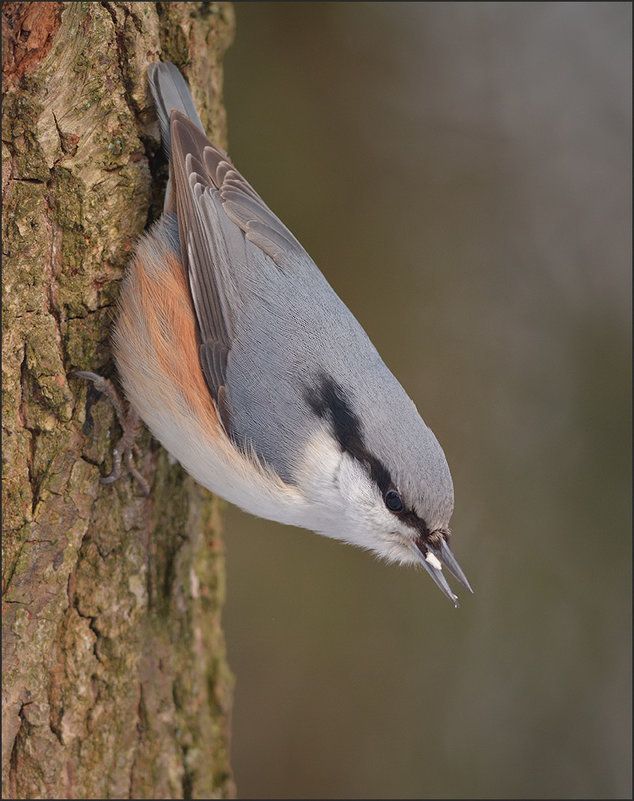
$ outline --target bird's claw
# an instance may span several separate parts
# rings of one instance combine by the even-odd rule
[[[77,377],[92,381],[97,391],[106,395],[110,400],[114,408],[119,423],[124,433],[112,451],[113,464],[111,472],[106,476],[100,477],[100,484],[112,484],[122,476],[122,461],[124,462],[126,469],[138,483],[145,497],[150,494],[150,487],[147,481],[139,471],[134,462],[134,455],[141,458],[141,451],[135,440],[140,432],[142,425],[140,418],[132,406],[128,406],[127,412],[122,401],[114,385],[110,380],[90,371],[74,371],[67,377]]]

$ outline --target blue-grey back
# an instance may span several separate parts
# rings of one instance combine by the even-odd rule
[[[401,481],[439,482],[451,495],[451,480],[442,449],[401,385],[389,370],[361,326],[305,252],[292,269],[282,270],[256,246],[248,243],[246,264],[237,265],[234,273],[243,307],[235,322],[235,337],[228,363],[227,378],[232,407],[232,425],[236,435],[253,444],[257,452],[278,471],[285,480],[292,480],[297,458],[315,425],[310,395],[320,393],[324,377],[332,379],[343,391],[361,424],[361,435],[367,448],[397,474],[394,478]]]

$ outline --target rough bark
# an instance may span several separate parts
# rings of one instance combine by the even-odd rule
[[[98,483],[119,431],[110,403],[81,381],[66,379],[67,372],[79,368],[114,375],[108,337],[120,278],[137,236],[158,212],[165,173],[145,77],[148,62],[167,58],[184,69],[208,132],[222,144],[225,138],[221,61],[234,31],[231,5],[215,3],[3,3],[3,383],[3,796],[17,798],[226,797],[234,794],[228,759],[228,726],[232,686],[220,622],[224,576],[217,501],[196,486],[145,432],[138,466],[153,486],[147,499],[128,475],[109,487]]]

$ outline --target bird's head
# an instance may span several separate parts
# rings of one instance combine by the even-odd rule
[[[447,597],[457,606],[457,599],[443,574],[443,565],[467,590],[473,590],[449,547],[449,524],[453,509],[453,484],[445,456],[432,431],[427,427],[403,390],[397,395],[399,415],[387,414],[383,410],[393,408],[393,403],[374,404],[372,409],[360,408],[352,394],[333,379],[323,377],[317,391],[310,394],[310,406],[321,423],[309,442],[302,472],[304,491],[321,509],[322,518],[316,527],[320,533],[370,550],[385,561],[422,565]]]

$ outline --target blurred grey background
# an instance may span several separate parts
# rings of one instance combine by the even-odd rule
[[[233,725],[233,760],[240,797],[489,798],[617,798],[631,794],[631,3],[237,3],[237,39],[225,62],[230,152],[237,165],[308,250],[406,388],[446,451],[455,482],[454,550],[477,592],[455,610],[424,573],[380,564],[367,554],[299,530],[259,521],[232,508],[227,512],[228,592],[225,619],[231,665],[237,679]]]

